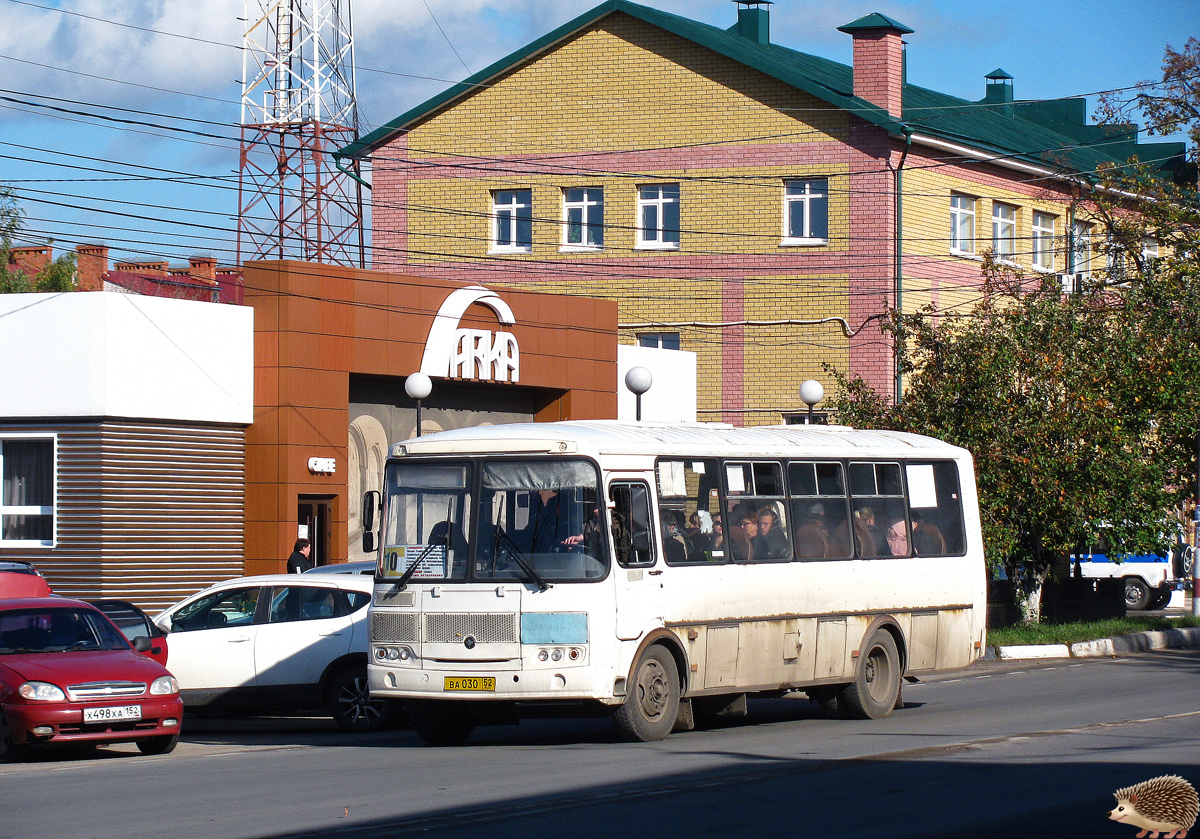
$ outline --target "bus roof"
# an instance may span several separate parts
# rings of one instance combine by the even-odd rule
[[[966,450],[928,436],[904,432],[881,430],[859,430],[844,426],[800,425],[737,427],[721,423],[662,423],[591,420],[481,426],[439,432],[393,444],[390,455],[491,453],[606,454],[665,455],[728,454],[782,456],[793,450],[796,456],[851,456],[970,457]]]

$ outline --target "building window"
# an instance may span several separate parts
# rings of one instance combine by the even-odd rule
[[[1054,244],[1056,217],[1045,213],[1033,212],[1032,232],[1033,248],[1032,260],[1034,267],[1046,270],[1053,270]]]
[[[598,188],[569,188],[564,190],[564,202],[563,223],[564,227],[563,244],[564,249],[578,249],[595,250],[603,247],[604,227],[603,189]]]
[[[995,256],[999,259],[1011,262],[1015,261],[1017,217],[1017,207],[997,202],[993,204],[992,225],[992,243]]]
[[[1159,255],[1159,245],[1157,241],[1150,238],[1145,238],[1142,243],[1142,252],[1143,262],[1148,264],[1153,260],[1157,259]]]
[[[826,244],[828,240],[828,193],[827,178],[806,180],[790,180],[784,182],[784,245],[807,244]]]
[[[676,350],[680,350],[680,334],[676,332],[658,332],[654,333],[638,333],[638,345],[642,347],[647,347]]]
[[[0,439],[0,546],[48,546],[54,543],[55,442],[53,438],[12,437]]]
[[[532,248],[532,192],[528,188],[519,190],[499,190],[493,192],[493,223],[492,250],[496,252],[530,252]]]
[[[976,201],[974,197],[962,194],[952,193],[950,201],[950,249],[952,253],[975,254],[975,205]]]
[[[678,249],[680,244],[680,193],[678,184],[639,186],[638,201],[638,214],[639,218],[637,247],[641,248]]]

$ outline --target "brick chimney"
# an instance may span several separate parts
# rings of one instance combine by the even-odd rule
[[[913,32],[913,30],[880,13],[873,13],[837,28],[853,37],[853,94],[884,109],[895,119],[902,119],[902,96],[904,81],[904,47],[902,36]]]
[[[189,258],[189,275],[194,278],[209,282],[216,282],[216,272],[217,260],[210,256],[194,256]]]
[[[108,247],[101,245],[77,245],[75,249],[77,260],[78,283],[77,287],[78,291],[103,291],[104,277],[108,270]]]
[[[28,247],[13,247],[10,251],[13,267],[32,280],[49,265],[51,258],[51,246],[30,246]]]
[[[114,264],[114,270],[148,276],[167,277],[169,272],[169,263],[165,261],[124,261]]]

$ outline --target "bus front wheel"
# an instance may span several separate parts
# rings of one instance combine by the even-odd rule
[[[621,738],[630,742],[645,742],[661,740],[671,733],[679,711],[680,699],[680,680],[673,656],[662,646],[652,646],[644,653],[635,670],[634,678],[624,702],[613,716]]]
[[[896,706],[901,682],[900,659],[895,641],[890,632],[879,628],[872,636],[861,659],[854,681],[841,689],[838,702],[848,716],[857,719],[877,719],[887,716]]]
[[[436,746],[460,746],[474,730],[475,722],[469,710],[463,703],[434,700],[419,700],[407,704],[412,727],[419,737],[427,743]]]

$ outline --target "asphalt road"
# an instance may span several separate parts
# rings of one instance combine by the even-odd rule
[[[1060,837],[1133,837],[1136,829],[1106,820],[1114,789],[1164,774],[1180,774],[1200,787],[1200,651],[1188,650],[1110,659],[1028,664],[988,663],[905,688],[906,707],[879,721],[827,720],[803,698],[752,702],[750,717],[652,744],[619,744],[608,720],[556,720],[477,730],[464,748],[425,747],[408,731],[346,737],[316,718],[222,721],[186,719],[184,739],[174,755],[144,758],[128,747],[43,755],[30,763],[0,767],[0,839],[169,836],[175,839],[354,837],[679,836],[1007,837],[1032,834]]]

